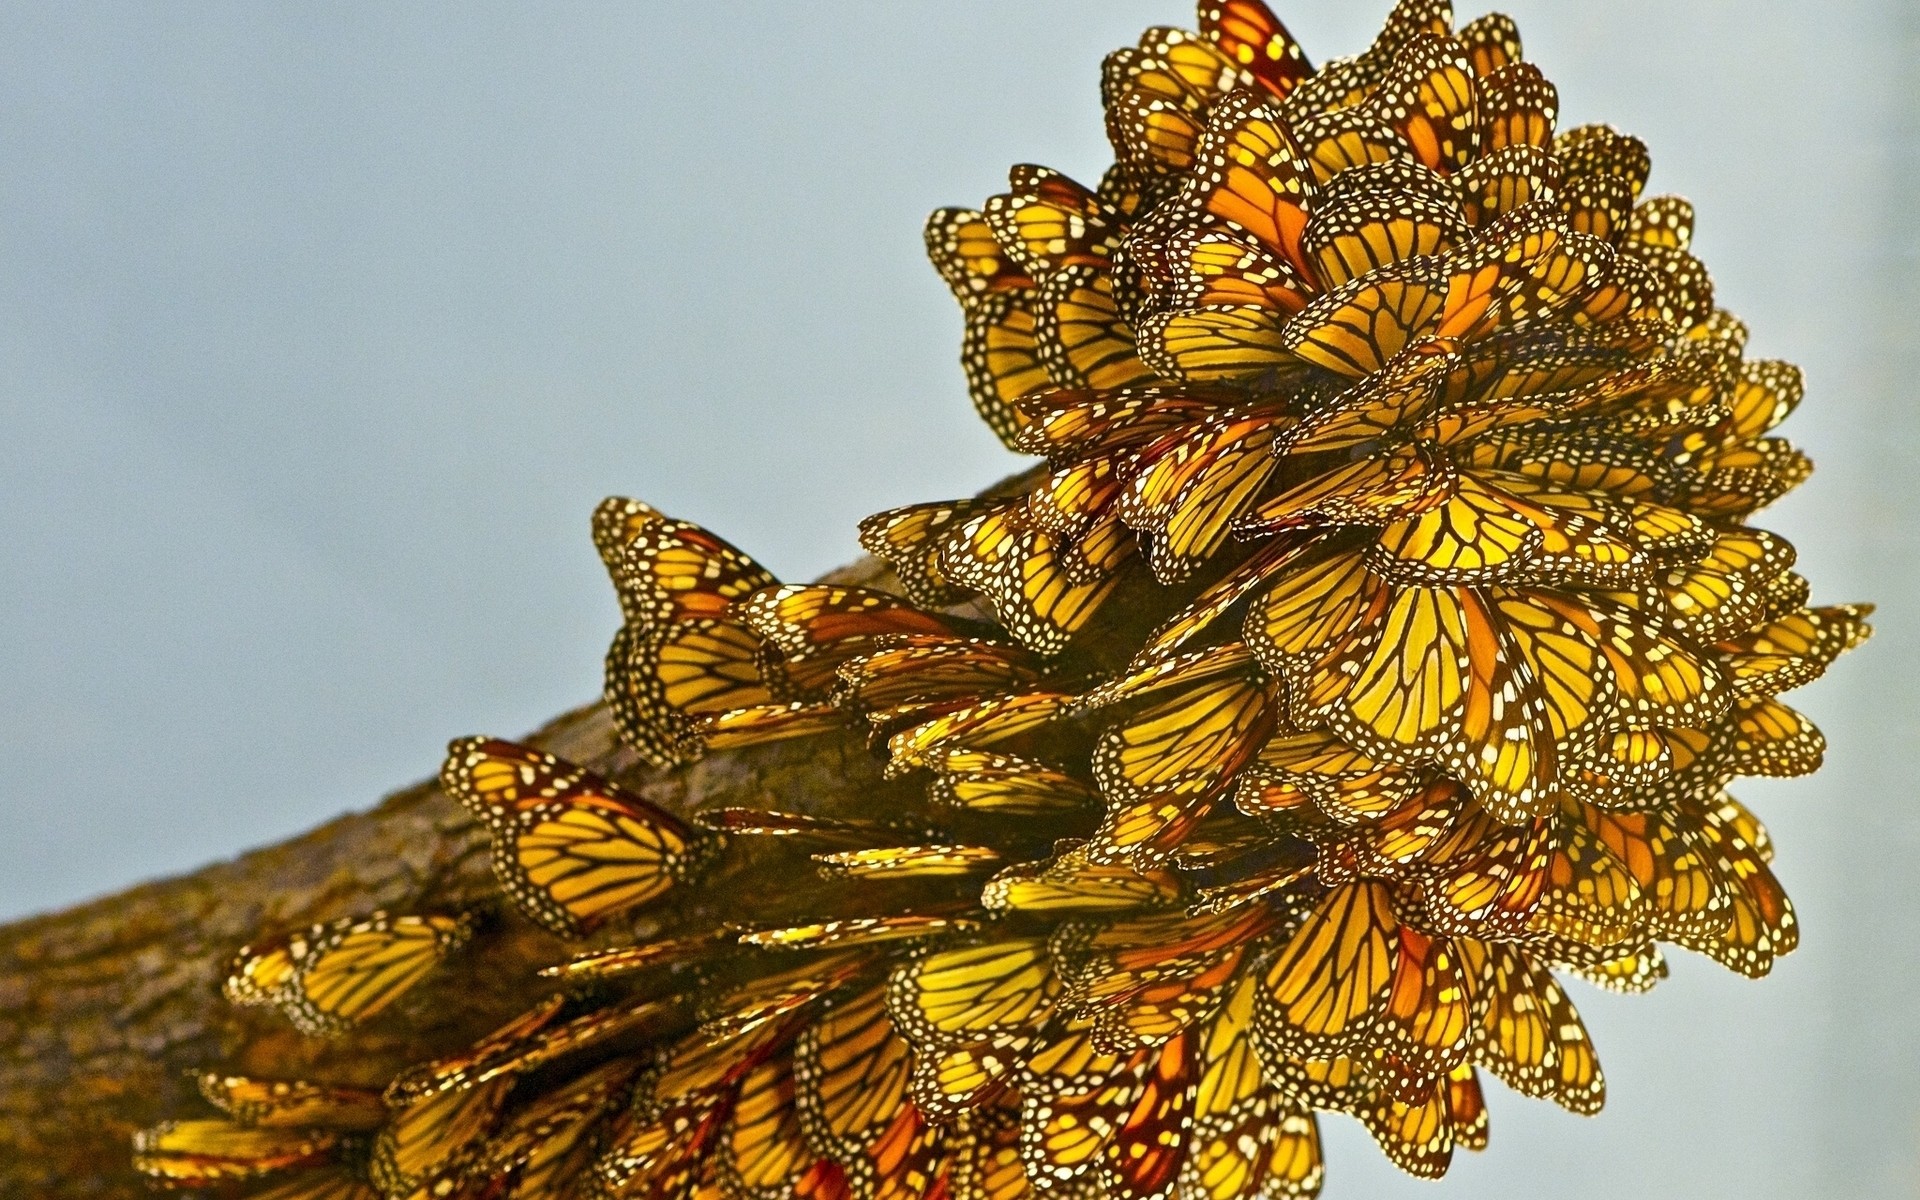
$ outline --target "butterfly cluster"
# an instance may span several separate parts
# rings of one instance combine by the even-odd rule
[[[1271,1200],[1319,1191],[1319,1113],[1354,1116],[1400,1168],[1431,1178],[1488,1139],[1481,1075],[1583,1114],[1600,1109],[1605,1082],[1563,978],[1636,993],[1664,977],[1663,945],[1762,976],[1798,937],[1763,825],[1725,789],[1737,776],[1802,776],[1821,763],[1821,733],[1780,699],[1867,635],[1865,606],[1812,607],[1790,545],[1748,521],[1811,471],[1774,429],[1802,398],[1794,366],[1744,357],[1745,327],[1715,306],[1684,199],[1646,195],[1647,148],[1608,126],[1556,129],[1556,93],[1498,14],[1455,28],[1446,0],[1402,0],[1368,51],[1315,68],[1260,0],[1204,0],[1196,30],[1157,28],[1105,60],[1101,94],[1117,161],[1094,188],[1030,165],[980,208],[935,212],[926,244],[965,313],[963,364],[975,406],[1002,440],[1045,463],[1006,494],[880,512],[859,529],[899,586],[786,585],[715,534],[628,499],[603,503],[593,525],[626,621],[607,655],[606,698],[624,746],[662,772],[717,750],[799,738],[864,736],[893,784],[864,811],[823,815],[803,798],[676,818],[614,780],[518,744],[478,737],[452,744],[443,784],[488,829],[500,887],[526,918],[589,947],[548,969],[553,996],[470,1049],[406,1070],[379,1091],[208,1074],[201,1088],[225,1116],[159,1125],[137,1139],[138,1166],[184,1187],[263,1177],[274,1200],[434,1197]],[[305,1032],[338,1033],[381,1010],[471,937],[463,915],[373,916],[287,935],[242,951],[227,988],[235,1002],[276,1005]],[[747,856],[756,892],[626,937],[634,913]]]

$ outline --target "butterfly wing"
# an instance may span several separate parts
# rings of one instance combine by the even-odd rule
[[[470,738],[453,742],[441,776],[448,792],[486,824],[493,839],[493,864],[504,889],[527,914],[561,936],[577,937],[616,914],[656,899],[701,866],[710,844],[676,818],[608,780],[547,753],[498,739]]]

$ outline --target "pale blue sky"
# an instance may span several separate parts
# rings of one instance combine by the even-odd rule
[[[592,503],[618,490],[713,526],[793,579],[851,558],[855,519],[890,504],[968,493],[1018,466],[970,415],[956,363],[958,316],[918,245],[924,212],[996,191],[1009,163],[1038,160],[1090,178],[1107,159],[1095,96],[1099,56],[1151,24],[1189,20],[1185,2],[734,5],[725,27],[701,4],[81,4],[0,5],[0,737],[10,766],[0,784],[0,918],[60,905],[282,838],[430,772],[450,735],[521,732],[593,695],[616,612],[585,532]],[[1744,789],[1781,841],[1779,868],[1802,908],[1806,947],[1759,986],[1687,958],[1650,998],[1581,995],[1613,1082],[1610,1111],[1593,1123],[1496,1095],[1494,1145],[1436,1188],[1398,1179],[1350,1123],[1334,1122],[1330,1196],[1912,1196],[1920,1184],[1920,1046],[1909,1019],[1920,971],[1911,865],[1920,837],[1905,754],[1918,740],[1912,521],[1914,330],[1920,23],[1904,0],[1788,4],[1703,0],[1530,0],[1512,4],[1533,57],[1559,85],[1566,124],[1606,118],[1652,144],[1655,188],[1690,195],[1722,299],[1753,325],[1753,353],[1802,362],[1810,400],[1788,429],[1822,467],[1768,522],[1797,541],[1819,597],[1883,602],[1877,643],[1798,698],[1829,730],[1832,764],[1818,780]],[[1387,1],[1297,0],[1282,12],[1317,59],[1362,46]]]

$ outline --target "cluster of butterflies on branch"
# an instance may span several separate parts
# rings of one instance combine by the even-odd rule
[[[1746,520],[1808,476],[1808,460],[1770,432],[1802,398],[1794,366],[1744,358],[1745,327],[1714,305],[1684,199],[1646,196],[1647,148],[1605,125],[1556,131],[1556,94],[1498,14],[1455,28],[1445,0],[1402,0],[1371,49],[1316,70],[1260,0],[1205,0],[1196,31],[1159,27],[1106,59],[1101,88],[1117,163],[1094,188],[1030,165],[979,210],[942,209],[927,224],[928,250],[965,311],[964,366],[976,407],[1008,446],[1045,458],[1022,489],[876,514],[859,531],[899,588],[784,584],[718,536],[634,501],[608,500],[593,525],[626,618],[607,660],[606,695],[623,744],[661,772],[719,750],[801,738],[864,738],[882,763],[864,811],[728,809],[677,818],[615,781],[526,746],[478,737],[453,744],[443,783],[490,830],[497,877],[519,911],[562,938],[601,937],[552,969],[554,996],[467,1051],[405,1071],[380,1091],[209,1074],[202,1089],[224,1117],[172,1122],[139,1135],[140,1168],[183,1186],[299,1171],[258,1194],[280,1200],[445,1197],[1014,1200],[1034,1196],[1233,1200],[1314,1195],[1322,1179],[1317,1113],[1355,1116],[1399,1167],[1429,1177],[1488,1140],[1481,1074],[1584,1114],[1603,1103],[1602,1071],[1561,977],[1635,993],[1664,977],[1663,943],[1759,977],[1797,940],[1763,825],[1724,789],[1735,776],[1801,776],[1820,764],[1822,735],[1780,699],[1865,636],[1864,606],[1812,607],[1790,545]],[[389,1004],[473,936],[468,916],[423,914],[346,920],[247,948],[227,985],[233,1001],[276,1006],[304,1031],[337,1034]],[[640,908],[671,897],[652,934],[622,936]]]

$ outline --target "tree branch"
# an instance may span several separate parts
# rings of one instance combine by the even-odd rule
[[[185,875],[0,929],[0,1197],[119,1197],[151,1194],[130,1168],[129,1135],[140,1126],[202,1110],[188,1072],[209,1068],[378,1086],[402,1066],[470,1042],[552,990],[533,971],[566,955],[567,947],[510,911],[501,911],[485,935],[489,972],[461,972],[458,988],[424,985],[343,1043],[302,1038],[271,1010],[233,1008],[220,995],[220,981],[235,949],[260,934],[384,908],[395,911],[451,911],[479,904],[498,910],[483,831],[432,781],[392,794],[371,811],[342,817],[296,839]],[[619,746],[605,708],[596,703],[558,717],[525,741],[617,778],[668,810],[683,813],[729,804],[829,811],[898,785],[882,783],[877,762],[854,735],[716,753],[683,771],[656,773]],[[832,582],[884,586],[891,576],[869,558],[827,577]],[[681,917],[670,907],[647,918],[656,927]],[[728,895],[724,881],[701,896]],[[646,924],[626,931],[646,937]]]

